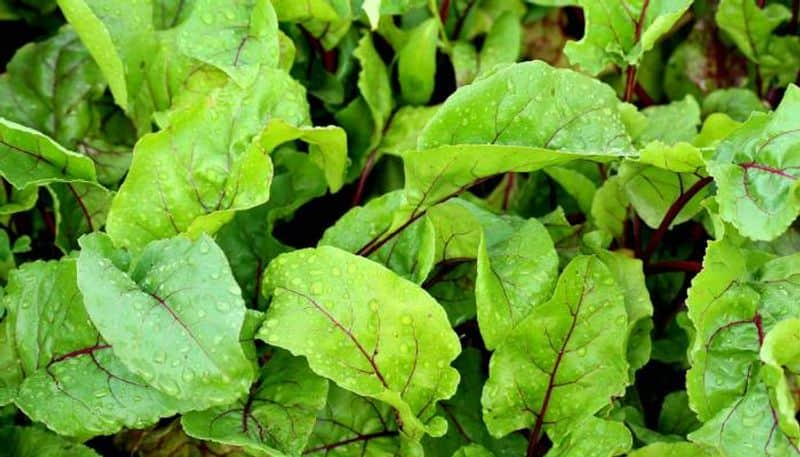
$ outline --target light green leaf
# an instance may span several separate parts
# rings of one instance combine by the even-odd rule
[[[711,93],[703,99],[702,106],[704,117],[716,112],[726,114],[736,121],[743,122],[747,120],[753,112],[764,112],[768,109],[754,91],[742,88],[730,88],[726,89],[720,89]]]
[[[148,245],[138,257],[132,259],[124,252],[113,248],[108,237],[97,233],[81,238],[82,249],[78,262],[78,281],[90,317],[105,340],[114,347],[114,352],[127,367],[158,389],[199,409],[233,402],[248,391],[253,377],[251,363],[245,358],[239,338],[244,319],[245,309],[240,290],[233,277],[221,250],[211,239],[202,234],[196,242],[180,237],[154,242]]]
[[[402,157],[406,151],[410,151],[416,149],[417,142],[420,134],[425,126],[436,113],[439,107],[437,106],[425,107],[403,106],[395,112],[379,146],[378,150],[381,152]]]
[[[19,190],[30,185],[54,182],[83,181],[94,181],[96,176],[93,162],[88,157],[66,150],[50,138],[37,131],[0,117],[0,175]]]
[[[679,173],[697,173],[704,168],[704,163],[701,150],[697,147],[687,142],[678,142],[672,145],[668,145],[658,140],[647,143],[640,152],[640,156],[639,161],[645,164],[652,165],[661,169]]]
[[[264,278],[264,293],[273,295],[266,322],[257,335],[272,345],[289,349],[293,354],[306,356],[312,370],[359,394],[382,400],[396,408],[402,421],[404,434],[416,439],[424,432],[437,436],[445,433],[445,419],[433,417],[436,402],[454,395],[458,381],[458,372],[448,366],[460,351],[458,339],[450,327],[444,312],[432,298],[421,289],[374,262],[332,247],[325,246],[315,249],[306,249],[284,254],[270,263]]]
[[[609,64],[615,64],[619,66],[638,65],[644,53],[653,48],[657,40],[667,33],[691,5],[692,0],[653,0],[649,1],[617,0],[580,0],[576,2],[583,8],[586,19],[586,32],[580,41],[567,43],[565,51],[571,63],[594,75],[599,73]]]
[[[38,427],[2,427],[0,431],[0,440],[4,445],[4,452],[11,456],[22,457],[100,457],[95,451],[81,444],[73,442]]]
[[[611,397],[622,393],[628,381],[628,365],[625,358],[627,325],[624,296],[607,267],[595,257],[579,256],[572,260],[563,271],[551,300],[534,308],[528,317],[517,326],[494,353],[490,365],[490,376],[484,388],[482,400],[485,422],[493,436],[500,437],[519,429],[533,426],[537,434],[557,426],[566,427],[592,415],[609,402]]]
[[[787,456],[800,453],[796,439],[790,440],[784,434],[777,430],[778,424],[775,417],[775,412],[763,383],[749,386],[742,397],[704,423],[703,427],[687,436],[691,441],[713,447],[723,457],[750,457],[756,454],[768,456]],[[747,383],[754,381],[748,376]]]
[[[331,4],[331,0],[312,0],[304,2],[298,2],[291,0],[272,0],[272,4],[281,22],[292,22],[309,20],[314,19],[321,21],[336,21],[339,17],[338,13]]]
[[[421,23],[411,31],[405,44],[398,52],[398,75],[402,96],[410,105],[424,105],[429,101],[434,89],[436,69],[436,52],[438,41],[439,25],[437,19],[431,18]]]
[[[212,233],[231,218],[235,211],[251,208],[268,200],[272,166],[266,149],[254,139],[271,118],[280,118],[299,125],[308,121],[304,90],[284,73],[277,70],[265,70],[255,85],[243,92],[238,86],[231,84],[175,115],[166,129],[144,137],[137,143],[130,172],[113,201],[107,222],[108,234],[121,245],[137,251],[150,241],[186,232],[192,237],[203,232]],[[198,131],[205,131],[208,135],[198,135]],[[239,102],[245,96],[249,103]]]
[[[270,0],[229,1],[222,4],[217,0],[195,0],[191,14],[180,30],[177,40],[179,49],[185,54],[222,70],[241,86],[247,86],[253,83],[263,68],[274,68],[278,67],[279,51],[277,18]]]
[[[647,120],[643,130],[634,138],[638,144],[644,145],[654,141],[659,141],[671,145],[681,142],[687,142],[693,140],[697,133],[697,128],[701,123],[701,112],[700,107],[694,98],[687,95],[683,100],[673,102],[669,104],[649,107],[641,111]]]
[[[554,439],[553,447],[546,453],[547,457],[611,457],[624,454],[632,447],[632,439],[631,434],[627,427],[621,422],[591,416],[566,430],[561,431],[565,436]]]
[[[800,213],[800,194],[798,190],[797,169],[800,165],[800,129],[796,123],[800,113],[800,88],[792,84],[787,90],[781,103],[771,116],[755,114],[725,140],[718,145],[715,153],[707,163],[709,173],[714,177],[718,187],[717,199],[721,218],[734,225],[743,235],[755,240],[772,240],[782,234]]]
[[[651,444],[642,448],[637,449],[627,455],[630,457],[720,457],[719,453],[710,447],[698,444],[685,442],[681,442],[669,443],[662,442]]]
[[[365,206],[352,208],[334,224],[325,231],[319,245],[332,246],[355,253],[369,244],[372,239],[384,232],[390,227],[395,213],[402,203],[402,191],[393,191],[369,201]],[[429,220],[422,219],[406,227],[399,236],[391,240],[373,253],[369,257],[400,275],[417,283],[421,283],[430,272],[435,260],[436,240],[434,229]]]
[[[143,380],[129,371],[115,355],[111,346],[101,338],[85,311],[82,296],[77,286],[76,263],[73,259],[56,262],[37,262],[24,265],[11,276],[4,300],[8,308],[8,332],[20,361],[24,376],[14,402],[33,420],[42,422],[59,434],[82,438],[115,433],[123,427],[143,428],[175,413],[181,406],[178,402],[152,388]]]
[[[542,223],[535,219],[529,219],[514,232],[508,239],[489,249],[485,234],[481,239],[481,243],[478,250],[477,275],[475,290],[478,320],[482,337],[488,349],[494,349],[500,346],[507,336],[513,334],[515,328],[527,319],[530,313],[549,298],[556,281],[558,273],[558,257],[551,238]]]
[[[647,225],[653,228],[658,227],[675,201],[702,178],[693,174],[685,173],[677,173],[631,161],[624,161],[620,167],[619,172],[620,180],[628,199],[638,214]],[[707,186],[692,197],[676,216],[670,226],[674,226],[689,220],[702,210],[701,203],[708,193]]]
[[[371,34],[365,34],[361,39],[352,55],[358,60],[361,67],[358,78],[357,86],[372,115],[374,125],[370,149],[379,141],[382,132],[391,115],[394,103],[388,69],[374,46]]]
[[[345,131],[337,126],[315,127],[297,127],[281,119],[271,119],[258,137],[258,141],[264,151],[271,151],[284,142],[296,140],[301,140],[309,144],[309,155],[311,160],[323,170],[331,192],[337,192],[343,185],[345,172],[348,164],[347,153],[347,142]]]
[[[18,189],[12,186],[8,186],[8,188],[4,185],[0,187],[0,216],[6,216],[29,210],[35,205],[38,198],[38,186],[34,185],[30,185],[22,189]]]
[[[781,430],[787,435],[797,440],[800,436],[800,426],[796,418],[797,404],[795,396],[795,388],[800,370],[800,319],[795,317],[778,322],[766,336],[760,351],[760,357],[764,364],[761,374],[766,384]]]
[[[511,64],[519,60],[522,37],[522,27],[518,16],[513,11],[507,11],[494,20],[491,30],[488,33],[478,56],[479,67],[480,67],[479,75],[489,74],[498,65]]]
[[[229,405],[215,407],[207,410],[188,413],[182,417],[181,423],[187,434],[196,438],[245,447],[254,452],[271,454],[299,455],[305,446],[316,420],[317,411],[324,406],[328,391],[328,382],[312,373],[303,359],[294,357],[283,351],[276,351],[262,369],[259,377],[246,396]]]
[[[606,180],[597,191],[594,196],[590,213],[592,221],[597,227],[608,232],[615,238],[619,239],[623,234],[625,222],[628,216],[628,201],[620,178],[615,175]]]
[[[459,449],[454,453],[453,452],[452,457],[496,457],[494,454],[482,446],[477,444],[473,444],[469,445],[466,445]]]

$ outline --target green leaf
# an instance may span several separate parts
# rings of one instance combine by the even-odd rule
[[[264,126],[270,119],[277,118],[301,125],[307,121],[307,109],[302,88],[281,71],[263,71],[256,84],[245,91],[231,84],[175,115],[167,129],[144,137],[137,143],[130,172],[113,201],[108,217],[107,230],[116,243],[137,251],[150,241],[186,232],[192,237],[203,232],[212,233],[230,219],[235,211],[251,208],[268,200],[272,165],[262,141],[270,145],[270,130]],[[246,95],[250,102],[243,105],[239,100]],[[208,135],[197,136],[199,130],[212,132]],[[256,139],[260,131],[266,136]]]
[[[765,337],[760,353],[760,357],[764,363],[761,375],[768,387],[769,394],[776,413],[781,430],[787,435],[797,440],[800,436],[800,426],[796,418],[797,402],[794,391],[799,371],[800,353],[800,318],[790,318],[777,323]]]
[[[768,110],[763,103],[753,91],[741,88],[719,89],[705,97],[702,104],[702,109],[705,116],[716,112],[726,114],[736,121],[743,122],[747,120],[753,112],[764,112]]]
[[[319,245],[333,246],[354,253],[369,245],[371,241],[390,227],[395,213],[402,203],[402,191],[390,192],[372,200],[362,207],[355,207],[349,211],[324,233]],[[428,219],[422,219],[406,227],[400,235],[390,241],[373,253],[369,257],[400,275],[417,283],[421,283],[427,276],[433,266],[436,240],[433,227]]]
[[[433,417],[436,402],[454,395],[458,381],[458,373],[448,365],[461,352],[458,339],[451,329],[444,312],[433,299],[421,289],[374,262],[332,247],[324,246],[314,249],[306,249],[284,254],[270,263],[264,278],[264,293],[273,295],[266,322],[257,335],[272,345],[290,350],[293,354],[307,357],[311,369],[347,389],[385,402],[397,409],[407,436],[419,438],[424,431],[435,436],[445,433],[444,419]],[[315,335],[310,341],[306,335]]]
[[[66,150],[50,138],[37,131],[0,117],[0,175],[18,189],[37,184],[44,184],[52,182],[85,181],[95,181],[94,165],[90,159],[77,153]]]
[[[425,126],[436,113],[439,106],[425,107],[403,106],[395,112],[379,146],[378,150],[381,152],[402,157],[406,151],[410,151],[416,149],[417,142],[420,134]]]
[[[366,33],[361,39],[353,54],[358,61],[361,67],[358,78],[357,86],[368,107],[373,119],[374,125],[370,149],[379,141],[382,132],[391,115],[394,103],[388,69],[374,46],[371,34]]]
[[[551,238],[542,223],[535,219],[529,219],[516,230],[509,238],[489,249],[485,235],[482,237],[477,259],[477,277],[475,290],[478,320],[483,341],[488,349],[496,349],[535,309],[550,298],[558,273],[558,257]]]
[[[555,440],[553,446],[547,454],[548,457],[612,457],[626,453],[632,446],[632,438],[630,432],[622,422],[603,419],[591,416],[567,430],[565,436]]]
[[[345,173],[348,164],[346,135],[343,129],[337,126],[317,127],[297,127],[281,119],[274,119],[269,121],[265,128],[259,136],[258,140],[262,148],[266,151],[271,151],[284,142],[296,140],[301,140],[309,144],[309,158],[323,170],[331,192],[336,192],[342,187]]]
[[[718,187],[717,199],[722,219],[734,225],[743,235],[755,240],[773,240],[783,233],[800,213],[800,198],[795,168],[800,167],[800,131],[796,121],[800,111],[800,88],[792,84],[787,90],[782,102],[771,116],[754,114],[751,118],[717,146],[715,153],[707,163],[708,171],[714,178]]]
[[[663,442],[659,443],[654,443],[644,447],[635,450],[627,455],[630,457],[718,457],[721,455],[711,447],[693,443],[684,442],[666,443]]]
[[[216,0],[195,0],[192,13],[180,30],[177,40],[179,49],[185,54],[222,70],[241,86],[248,86],[256,80],[259,71],[265,68],[274,68],[278,66],[279,51],[277,18],[271,2],[267,0],[229,1],[225,5]]]
[[[620,180],[628,199],[638,214],[647,225],[653,228],[658,227],[675,201],[702,178],[690,173],[677,173],[631,161],[624,161],[620,167],[619,172]],[[689,220],[702,210],[701,202],[707,195],[709,189],[705,188],[691,198],[676,216],[670,226],[674,226]]]
[[[566,167],[553,166],[544,170],[545,173],[563,188],[565,192],[575,199],[580,210],[585,213],[590,213],[592,204],[597,187],[593,181],[583,174],[576,170]]]
[[[104,225],[114,193],[97,184],[76,182],[77,183],[54,183],[47,186],[53,198],[56,216],[56,236],[55,243],[65,253],[78,248],[77,240],[81,235],[100,230]]]
[[[0,113],[9,120],[39,131],[67,147],[74,147],[77,141],[87,135],[92,125],[94,114],[93,104],[106,88],[101,72],[75,34],[69,28],[64,28],[58,34],[43,42],[29,44],[19,49],[7,66],[7,72],[0,80]]]
[[[571,63],[594,75],[600,73],[609,63],[623,67],[629,65],[638,65],[644,53],[653,48],[658,39],[668,32],[690,6],[692,0],[654,0],[648,1],[580,0],[576,2],[583,8],[586,19],[586,33],[580,41],[567,43],[565,51]]]
[[[182,417],[181,423],[187,434],[194,437],[244,447],[254,452],[272,454],[298,455],[304,448],[316,420],[317,411],[324,406],[328,391],[328,382],[312,373],[303,359],[294,357],[283,351],[276,351],[262,369],[260,375],[246,396],[229,405],[215,407],[204,411],[192,412]]]
[[[75,259],[56,262],[39,262],[26,264],[12,274],[4,300],[9,312],[6,331],[18,355],[24,378],[15,397],[15,404],[33,420],[42,422],[59,434],[86,438],[97,435],[115,433],[123,427],[142,428],[157,422],[160,418],[174,414],[181,406],[178,402],[152,388],[143,380],[129,371],[116,356],[111,345],[102,339],[89,320],[77,282]]]
[[[452,457],[495,457],[495,455],[484,447],[477,444],[473,444],[469,445],[466,445],[459,449],[454,453],[453,452]]]
[[[322,456],[334,452],[341,457],[357,457],[361,456],[392,457],[399,455],[398,429],[392,409],[389,405],[367,398],[358,396],[331,383],[325,406],[317,416],[317,421],[306,448],[303,454],[315,456]]]
[[[679,435],[683,436],[696,429],[701,425],[696,416],[689,406],[689,399],[686,391],[677,391],[669,393],[664,399],[659,416],[658,429],[663,433]]]
[[[636,136],[635,140],[642,145],[657,141],[671,145],[681,142],[687,142],[693,140],[697,133],[697,128],[701,123],[701,110],[696,100],[692,96],[687,96],[681,101],[673,102],[667,105],[661,105],[646,108],[640,112],[646,117],[646,123],[643,130]]]
[[[427,103],[433,93],[435,81],[437,40],[439,27],[437,19],[431,18],[421,23],[410,32],[406,43],[398,53],[398,75],[402,96],[410,105],[423,105]]]
[[[0,188],[0,216],[6,216],[21,212],[27,211],[33,207],[36,203],[38,198],[38,186],[34,185],[30,185],[22,189],[18,189],[12,186],[7,187],[3,184]]]
[[[248,391],[253,377],[251,364],[245,357],[239,339],[245,313],[241,292],[232,275],[222,252],[212,240],[204,235],[193,241],[180,237],[154,242],[146,246],[138,257],[132,258],[125,252],[112,247],[109,238],[99,233],[81,238],[82,249],[78,262],[78,283],[85,299],[87,312],[105,340],[114,347],[114,352],[127,367],[158,389],[199,409],[233,402]]]
[[[96,457],[100,456],[94,450],[81,444],[70,441],[38,427],[2,427],[0,431],[0,442],[4,442],[4,451],[14,456],[23,457]]]
[[[610,401],[610,397],[621,394],[627,384],[628,372],[624,346],[627,324],[624,297],[607,267],[595,257],[579,256],[572,260],[563,271],[551,300],[534,308],[528,317],[512,331],[494,353],[490,365],[490,375],[483,392],[484,420],[493,436],[499,437],[522,428],[535,427],[533,442],[541,438],[540,432],[556,427],[567,427],[593,415]]]
[[[623,234],[625,222],[628,216],[628,201],[621,180],[618,176],[612,176],[604,182],[600,188],[595,192],[590,212],[592,221],[597,227],[606,231],[615,238],[619,239]]]
[[[522,38],[522,31],[519,19],[515,13],[510,11],[506,11],[493,21],[491,30],[488,33],[478,56],[478,60],[480,68],[479,75],[488,74],[497,66],[502,65],[511,64],[517,61],[520,55],[520,46]]]
[[[764,455],[785,456],[800,453],[796,439],[791,440],[776,430],[778,426],[774,408],[770,403],[769,397],[763,384],[759,383],[753,386],[749,386],[743,396],[709,420],[698,430],[689,434],[688,438],[692,441],[715,448],[720,455],[727,457],[742,457],[751,456],[756,452]]]

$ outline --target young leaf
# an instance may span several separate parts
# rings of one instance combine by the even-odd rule
[[[53,198],[56,217],[56,244],[65,253],[78,248],[77,240],[81,235],[99,230],[104,226],[114,193],[99,185],[91,183],[74,182],[76,183],[53,183],[47,186]]]
[[[577,65],[591,74],[598,74],[609,64],[615,64],[619,66],[638,65],[644,53],[653,48],[657,40],[669,31],[691,5],[692,0],[648,0],[635,2],[611,0],[580,0],[576,2],[583,8],[586,19],[586,33],[580,41],[567,43],[565,52],[573,65]]]
[[[253,83],[257,77],[259,71],[265,68],[276,68],[278,64],[279,50],[277,17],[270,0],[229,1],[226,5],[214,0],[196,0],[193,6],[193,11],[178,33],[178,46],[183,53],[220,69],[230,76],[238,85],[247,86]],[[225,10],[222,15],[219,10]]]
[[[87,311],[104,340],[113,346],[115,353],[129,369],[163,392],[190,404],[196,409],[231,403],[248,391],[253,377],[251,363],[245,358],[239,338],[244,319],[245,309],[240,290],[233,277],[221,250],[210,238],[204,235],[193,241],[180,237],[154,242],[146,246],[138,257],[130,258],[125,252],[113,248],[108,237],[100,234],[90,234],[81,239],[81,251],[78,262],[78,284],[84,296]]]
[[[791,223],[800,213],[800,196],[798,191],[797,170],[800,166],[800,130],[796,121],[800,112],[800,88],[792,84],[787,90],[782,102],[771,116],[755,114],[725,140],[718,145],[715,153],[707,163],[708,171],[714,178],[718,186],[717,198],[721,218],[732,224],[744,235],[755,240],[773,240],[786,230]]]
[[[482,399],[486,424],[493,436],[500,437],[519,429],[532,426],[531,447],[539,446],[543,431],[555,427],[567,427],[593,415],[615,395],[621,394],[628,381],[628,365],[626,361],[624,344],[627,326],[624,297],[606,266],[597,257],[579,256],[572,260],[561,274],[552,298],[547,302],[533,308],[529,316],[510,333],[492,356],[489,378],[484,388]]]
[[[436,401],[453,396],[458,382],[458,372],[448,366],[460,351],[457,337],[451,330],[445,314],[435,301],[421,289],[374,262],[332,247],[324,246],[314,249],[306,249],[284,254],[270,263],[264,278],[264,293],[273,295],[266,322],[257,335],[269,343],[306,357],[312,370],[357,393],[384,401],[398,410],[404,433],[413,438],[419,438],[423,432],[436,436],[445,433],[444,418],[434,417]],[[306,335],[315,335],[310,341]]]
[[[18,189],[37,184],[45,184],[51,182],[86,181],[95,181],[95,166],[90,159],[77,153],[66,150],[50,138],[37,131],[0,117],[0,175]]]
[[[138,250],[151,241],[187,232],[192,236],[202,232],[212,233],[232,217],[234,211],[253,207],[267,201],[272,169],[268,154],[259,141],[253,140],[269,119],[277,117],[299,124],[307,121],[307,111],[303,90],[283,72],[272,70],[262,72],[256,84],[245,91],[231,84],[175,115],[167,129],[144,137],[137,143],[130,172],[113,201],[107,223],[109,235],[120,245]],[[244,105],[238,101],[245,95],[251,102]],[[199,129],[210,133],[198,136]]]
[[[324,406],[328,391],[328,382],[312,373],[303,359],[294,357],[283,351],[276,351],[262,368],[258,380],[251,386],[250,391],[246,396],[229,405],[189,413],[183,416],[181,423],[187,434],[194,437],[244,447],[254,452],[272,454],[299,455],[305,446],[315,422],[317,411]]]
[[[558,273],[558,257],[549,234],[541,222],[535,219],[530,219],[522,225],[507,239],[495,246],[489,251],[486,238],[482,237],[477,259],[477,278],[475,290],[478,320],[483,341],[488,349],[496,349],[507,336],[513,333],[514,329],[530,315],[531,311],[549,298],[556,281]]]
[[[431,18],[421,23],[410,32],[406,43],[398,53],[398,75],[402,96],[410,105],[423,105],[428,102],[433,92],[435,82],[437,38],[439,30],[437,19]]]

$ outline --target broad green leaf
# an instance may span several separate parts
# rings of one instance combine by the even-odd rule
[[[743,235],[755,240],[773,240],[783,233],[800,213],[800,197],[795,169],[800,167],[800,129],[797,125],[797,119],[800,112],[800,88],[792,84],[787,90],[782,102],[771,116],[754,114],[751,118],[717,146],[715,153],[707,163],[708,171],[714,178],[718,187],[717,199],[721,218],[734,225]]]
[[[252,367],[243,353],[239,338],[244,319],[245,309],[240,290],[234,279],[223,253],[209,237],[202,235],[196,242],[180,237],[152,242],[146,246],[138,257],[130,258],[125,252],[113,248],[108,237],[100,234],[91,234],[81,239],[82,250],[78,262],[78,284],[84,296],[87,312],[105,341],[114,346],[114,352],[127,367],[158,389],[199,409],[233,402],[248,391],[252,381]]]
[[[19,49],[7,66],[7,73],[0,78],[0,113],[9,120],[39,131],[67,147],[71,148],[88,133],[93,121],[93,102],[99,98],[105,88],[105,83],[99,69],[72,30],[65,28],[47,41],[29,44]]]
[[[482,399],[485,423],[493,436],[500,437],[522,428],[533,427],[539,433],[555,427],[567,427],[593,415],[610,401],[611,397],[622,393],[628,381],[628,365],[624,358],[627,324],[624,297],[608,268],[597,257],[579,256],[572,260],[563,271],[551,300],[534,308],[528,317],[513,330],[495,352],[490,363],[490,376],[484,388]]]
[[[218,0],[195,0],[191,14],[180,30],[177,41],[179,49],[187,55],[222,70],[241,86],[248,86],[256,80],[259,71],[265,68],[274,68],[278,66],[279,51],[277,18],[270,0],[229,1],[221,4]]]
[[[458,340],[450,328],[445,313],[432,298],[420,288],[374,262],[332,247],[323,246],[315,249],[306,249],[284,254],[270,263],[264,278],[264,293],[273,295],[266,322],[257,335],[269,343],[306,357],[312,370],[349,390],[386,402],[396,408],[402,421],[404,434],[419,438],[423,432],[437,436],[445,433],[444,418],[434,416],[436,402],[454,395],[458,380],[458,372],[448,366],[461,350]]]
[[[102,339],[89,320],[77,282],[75,259],[56,262],[39,262],[26,264],[12,274],[4,301],[8,308],[8,332],[19,358],[24,378],[15,397],[15,404],[33,420],[42,422],[59,434],[86,438],[97,435],[115,433],[123,427],[142,428],[157,422],[159,418],[174,414],[181,406],[178,402],[150,387],[142,378],[131,373],[115,355],[111,346]]]
[[[625,161],[620,167],[619,172],[620,180],[628,199],[638,214],[647,225],[653,228],[657,228],[675,201],[693,185],[699,181],[700,177],[687,173],[677,173],[631,161]],[[689,220],[702,210],[701,203],[708,193],[707,186],[691,198],[676,216],[670,226],[674,226]]]
[[[609,64],[615,64],[619,66],[636,65],[640,62],[642,55],[654,47],[658,39],[668,32],[692,4],[692,0],[652,0],[648,1],[636,0],[580,0],[576,2],[583,8],[586,19],[586,32],[580,41],[567,43],[565,52],[573,65],[577,65],[591,74],[598,74]]]
[[[244,447],[254,452],[272,454],[299,455],[305,446],[315,422],[317,411],[324,406],[328,388],[328,382],[312,373],[303,359],[290,356],[285,351],[276,351],[261,369],[260,375],[246,396],[229,405],[215,407],[207,410],[188,413],[182,417],[181,423],[188,436]]]
[[[611,88],[598,81],[570,70],[555,69],[543,62],[525,62],[504,68],[481,80],[459,89],[444,103],[425,128],[418,142],[418,149],[429,149],[443,145],[466,145],[491,144],[528,147],[600,155],[627,155],[633,152],[619,111],[617,96]]]
[[[632,440],[631,433],[623,423],[618,421],[602,419],[597,417],[591,416],[565,431],[565,436],[554,439],[553,447],[545,454],[549,457],[611,457],[624,454],[632,447]]]
[[[322,456],[334,453],[338,456],[347,457],[373,456],[378,457],[394,457],[400,455],[399,433],[393,409],[388,405],[369,398],[361,397],[331,383],[325,405],[318,415],[316,424],[304,452],[305,455]]]
[[[113,200],[107,223],[108,234],[119,244],[137,251],[150,241],[185,233],[195,236],[203,232],[212,233],[230,219],[235,211],[250,208],[267,201],[272,173],[272,164],[260,140],[254,140],[270,119],[279,118],[298,125],[308,121],[303,89],[285,74],[277,70],[263,71],[255,85],[244,91],[231,84],[175,115],[167,129],[145,136],[137,143],[130,172]],[[249,103],[240,103],[240,97],[248,96]],[[205,131],[208,135],[198,135],[198,131]]]
[[[756,384],[748,387],[740,399],[721,411],[705,423],[702,428],[689,434],[688,438],[694,442],[715,448],[722,457],[749,457],[754,455],[777,456],[788,456],[800,453],[800,449],[796,438],[791,440],[778,429],[776,413],[763,384],[754,379],[756,373],[750,373],[746,379],[746,384]]]
[[[514,333],[514,329],[527,319],[530,313],[547,300],[550,296],[558,274],[558,257],[549,234],[541,222],[535,219],[530,219],[522,225],[506,240],[489,250],[485,234],[478,250],[477,277],[475,290],[478,320],[482,337],[488,349],[500,347],[505,338]]]
[[[0,117],[0,175],[18,189],[37,184],[44,184],[52,182],[85,181],[95,181],[95,166],[90,159],[77,153],[66,150],[50,138],[37,131]]]
[[[0,440],[3,444],[3,450],[11,456],[22,457],[99,457],[96,452],[87,446],[71,441],[38,427],[21,427],[16,426],[0,428]]]
[[[654,443],[644,447],[635,450],[628,454],[629,457],[720,457],[719,453],[710,447],[698,444],[685,442],[663,443]]]
[[[53,198],[56,217],[56,244],[65,253],[78,248],[77,240],[81,235],[95,231],[99,231],[104,225],[114,193],[97,184],[76,182],[77,183],[54,183],[47,186]]]
[[[778,322],[766,336],[759,355],[764,363],[761,374],[767,386],[775,412],[778,417],[780,428],[785,434],[797,440],[800,436],[800,426],[796,418],[797,404],[795,388],[798,378],[800,355],[800,318],[791,318]]]
[[[331,192],[336,192],[342,187],[345,173],[348,164],[346,136],[344,130],[337,126],[315,127],[297,127],[281,119],[271,119],[257,139],[264,151],[271,151],[284,142],[296,140],[301,140],[309,144],[309,155],[311,160],[323,170]]]
[[[398,54],[398,75],[402,96],[411,105],[424,105],[429,101],[434,89],[436,69],[436,51],[438,42],[437,38],[439,30],[437,19],[431,18],[421,23],[411,31],[405,44]]]
[[[486,376],[483,369],[482,353],[473,348],[466,348],[453,365],[460,371],[461,379],[458,390],[452,398],[439,403],[438,409],[441,415],[447,418],[448,424],[447,434],[440,438],[427,437],[422,441],[427,455],[440,456],[460,455],[456,452],[470,445],[479,446],[496,457],[517,457],[524,454],[527,443],[522,435],[511,435],[502,439],[492,438],[482,420],[481,413],[480,395]],[[474,455],[467,451],[464,455]]]

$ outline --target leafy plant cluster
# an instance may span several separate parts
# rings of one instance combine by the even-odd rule
[[[2,0],[5,68],[0,83],[0,455],[274,456],[596,457],[787,457],[800,455],[800,253],[800,184],[800,47],[797,0],[112,0]]]

